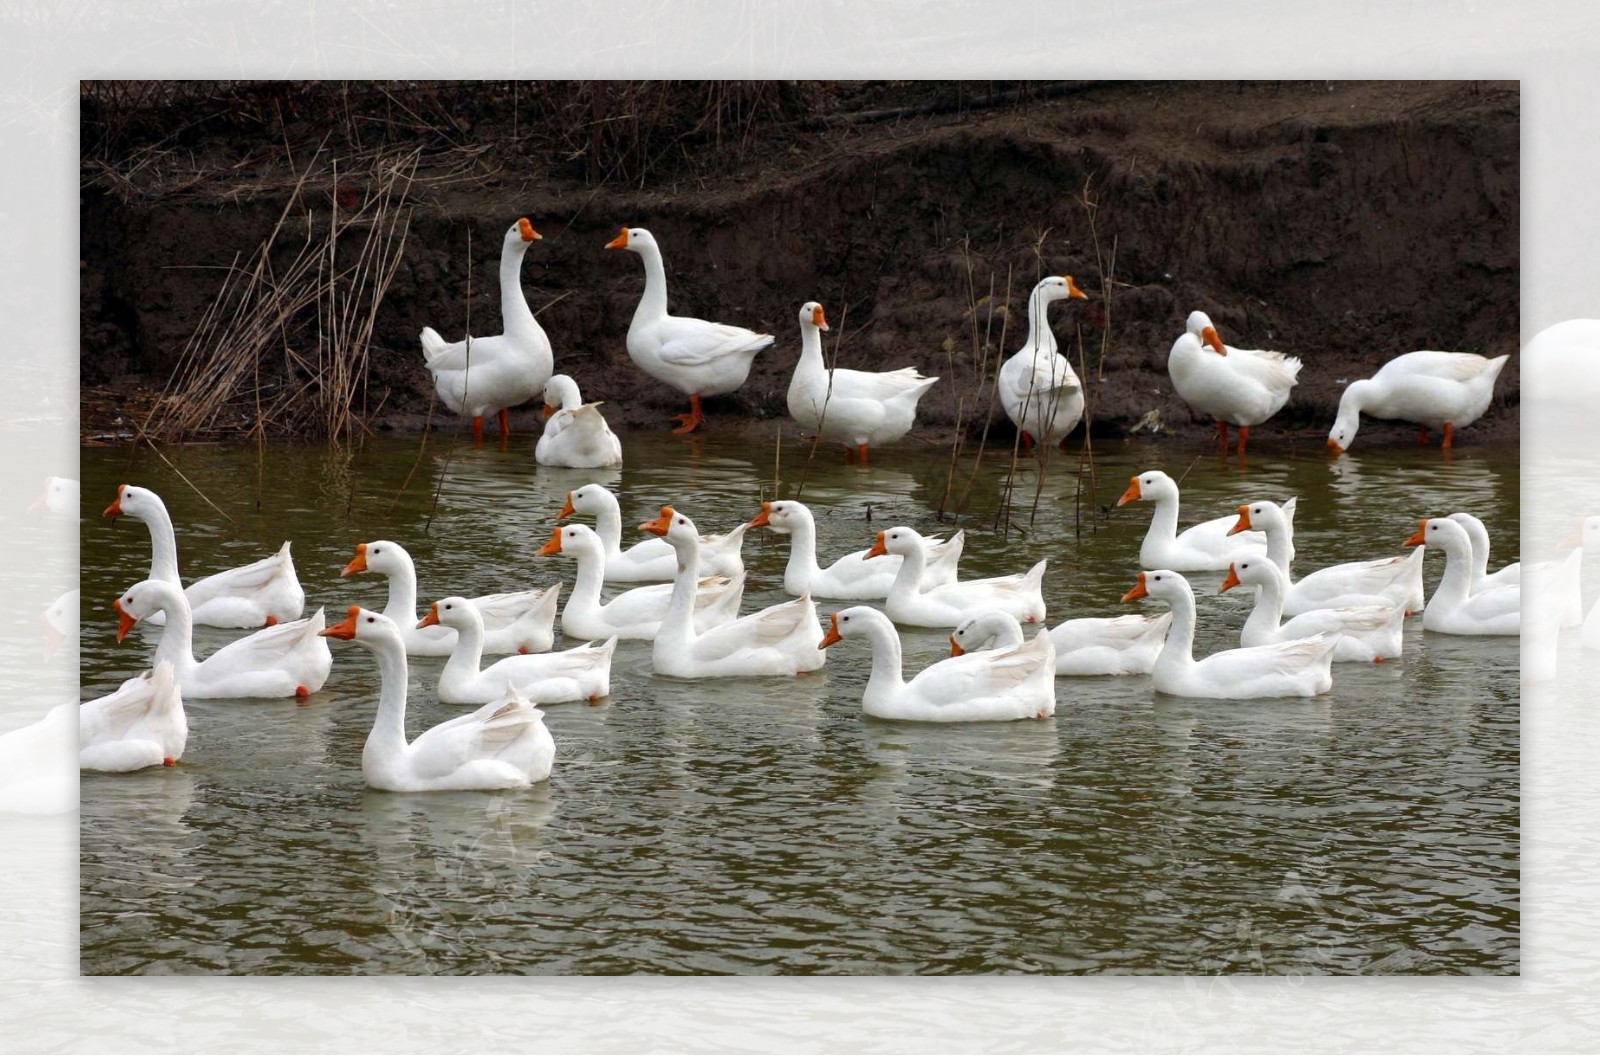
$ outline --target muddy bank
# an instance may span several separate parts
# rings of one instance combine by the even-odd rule
[[[1052,322],[1076,364],[1080,332],[1095,434],[1122,435],[1139,425],[1187,435],[1207,430],[1172,393],[1164,363],[1188,310],[1206,309],[1231,344],[1293,352],[1306,364],[1288,406],[1259,433],[1326,431],[1344,383],[1418,347],[1505,354],[1518,348],[1518,89],[1505,83],[1270,83],[1244,85],[1120,83],[1019,89],[946,84],[787,85],[757,92],[745,124],[677,136],[680,156],[649,158],[636,144],[590,135],[564,144],[523,131],[536,115],[503,86],[432,87],[438,110],[396,125],[394,102],[360,96],[341,150],[370,149],[381,107],[390,114],[383,147],[421,149],[404,254],[375,320],[362,411],[372,430],[421,428],[432,394],[415,336],[424,324],[457,338],[471,315],[475,330],[498,318],[494,250],[511,220],[528,214],[545,237],[528,252],[523,285],[556,349],[557,364],[625,426],[664,424],[680,402],[628,362],[623,340],[644,280],[638,259],[601,249],[622,224],[650,227],[665,251],[672,310],[752,327],[777,336],[740,392],[707,402],[714,429],[719,418],[779,418],[798,345],[797,306],[813,298],[827,306],[841,365],[881,369],[911,364],[944,378],[923,402],[919,433],[948,436],[959,412],[975,432],[989,403],[979,373],[1021,343],[1027,293],[1041,274],[1071,273],[1092,299],[1057,307]],[[299,95],[232,103],[234,110],[186,135],[198,176],[151,183],[85,138],[81,341],[85,436],[117,435],[162,388],[235,257],[250,255],[277,223],[314,133],[314,98],[339,86],[298,86]],[[1513,438],[1517,431],[1518,367],[1513,357],[1489,414],[1462,437]],[[293,357],[272,354],[259,363],[266,385],[297,383]],[[249,429],[253,403],[243,398],[217,421],[218,432]],[[151,139],[165,121],[196,120],[193,99],[149,118]],[[319,192],[354,203],[368,189],[349,175]],[[1363,437],[1411,435],[1411,429],[1367,427]],[[253,105],[275,116],[254,122],[238,116]],[[317,212],[285,220],[314,230]],[[475,246],[468,288],[467,232]]]

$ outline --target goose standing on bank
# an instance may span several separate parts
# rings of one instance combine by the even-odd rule
[[[1228,450],[1228,425],[1239,426],[1238,453],[1245,454],[1250,428],[1268,420],[1283,407],[1302,367],[1300,359],[1276,351],[1241,349],[1225,345],[1206,313],[1195,310],[1188,317],[1185,330],[1170,350],[1168,368],[1176,393],[1193,409],[1217,420],[1223,452]]]
[[[820,333],[829,329],[822,304],[812,301],[800,308],[801,354],[786,396],[790,416],[802,427],[819,433],[823,438],[844,444],[847,458],[858,457],[864,464],[868,459],[869,447],[898,440],[911,430],[920,397],[940,379],[922,376],[913,366],[883,373],[824,366]]]
[[[1087,299],[1070,276],[1047,277],[1038,283],[1028,298],[1028,336],[1022,347],[1002,365],[997,379],[1001,404],[1029,447],[1036,440],[1045,447],[1066,437],[1082,419],[1085,403],[1083,388],[1068,360],[1057,351],[1057,342],[1047,318],[1049,304],[1065,299]]]
[[[535,452],[535,461],[541,465],[570,468],[598,468],[616,466],[623,462],[620,441],[612,431],[599,409],[600,403],[583,403],[577,384],[566,374],[555,374],[546,383],[544,393],[546,422]]]
[[[645,288],[628,330],[626,345],[631,360],[647,374],[689,395],[691,411],[674,419],[684,423],[672,432],[685,435],[705,424],[700,398],[734,391],[744,384],[755,355],[773,344],[773,335],[757,333],[740,327],[669,315],[665,271],[660,249],[648,229],[626,228],[604,248],[632,251],[643,259],[646,279]]]
[[[483,417],[498,413],[501,438],[509,436],[508,409],[541,395],[554,367],[550,341],[534,316],[523,293],[521,278],[522,261],[530,244],[542,237],[525,217],[509,227],[504,239],[499,270],[503,334],[448,343],[431,327],[424,327],[420,335],[427,369],[432,373],[439,399],[456,414],[473,418],[475,440],[483,439]]]
[[[1494,384],[1510,356],[1504,355],[1491,359],[1475,354],[1424,350],[1407,353],[1387,362],[1372,378],[1350,382],[1341,396],[1335,421],[1326,443],[1336,455],[1348,450],[1356,437],[1362,412],[1376,418],[1407,421],[1420,426],[1419,443],[1429,443],[1429,429],[1443,432],[1442,448],[1451,448],[1455,429],[1471,424],[1484,414],[1492,400]]]

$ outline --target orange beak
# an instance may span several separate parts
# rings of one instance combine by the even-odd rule
[[[1235,564],[1230,563],[1228,575],[1223,582],[1220,588],[1220,592],[1226,592],[1232,588],[1241,585],[1241,581],[1237,575],[1237,569]]]
[[[1412,536],[1407,539],[1403,545],[1410,546],[1425,545],[1425,536],[1428,522],[1427,519],[1422,519],[1419,523],[1419,528]]]
[[[1069,299],[1088,299],[1086,294],[1077,286],[1072,276],[1066,275],[1063,277],[1067,285],[1069,293],[1068,294]]]
[[[828,331],[829,327],[826,319],[824,310],[822,306],[818,305],[813,309],[812,316],[812,321],[814,326],[823,331]]]
[[[657,536],[664,537],[668,533],[675,511],[669,506],[664,506],[656,519],[640,525],[640,529]]]
[[[885,532],[879,531],[876,535],[875,543],[868,551],[866,557],[870,558],[887,555]]]
[[[542,419],[548,419],[556,413],[558,408],[547,403],[543,405],[542,414]]]
[[[1250,516],[1248,505],[1242,505],[1238,508],[1239,516],[1237,522],[1229,530],[1227,534],[1230,536],[1240,532],[1254,530]]]
[[[361,543],[357,545],[355,557],[342,569],[341,576],[348,576],[367,571],[368,567],[366,556],[367,544]]]
[[[951,649],[951,657],[957,657],[965,654],[966,650],[960,645],[953,634],[949,638]]]
[[[1583,535],[1584,523],[1580,522],[1578,527],[1567,537],[1563,541],[1560,545],[1564,549],[1572,549],[1583,545]]]
[[[1135,476],[1131,478],[1130,485],[1119,499],[1117,503],[1118,508],[1130,502],[1140,500],[1142,496],[1139,478]]]
[[[437,606],[437,602],[431,604],[428,613],[417,623],[417,629],[438,625],[439,623]]]
[[[1346,450],[1335,440],[1330,436],[1325,443],[1330,452],[1335,455],[1342,455]]]
[[[1122,601],[1127,602],[1149,596],[1146,587],[1146,578],[1144,572],[1140,572],[1136,585],[1123,596]]]
[[[523,242],[529,242],[542,239],[542,236],[534,228],[530,221],[526,218],[520,218],[518,224]]]
[[[112,517],[119,517],[124,515],[121,506],[121,501],[126,484],[118,486],[117,493],[117,497],[103,512],[103,516]]]
[[[765,527],[770,525],[771,502],[763,502],[761,505],[761,512],[748,523],[748,527]]]
[[[818,645],[818,649],[823,649],[842,640],[842,635],[839,633],[837,612],[830,615],[830,627],[823,638]]]
[[[335,625],[325,628],[319,635],[348,641],[355,637],[357,628],[357,618],[361,607],[353,605],[347,611],[347,616],[345,620]]]
[[[1202,341],[1210,346],[1220,355],[1227,356],[1226,348],[1214,327],[1206,327],[1202,333]]]
[[[605,249],[627,249],[629,242],[629,233],[627,228],[623,227],[619,235],[615,238],[606,244]]]
[[[116,637],[117,642],[122,642],[137,622],[137,618],[128,613],[122,606],[120,598],[114,600],[113,606],[119,617],[119,625]]]
[[[559,514],[557,519],[561,520],[573,515],[576,513],[572,498],[573,493],[569,491],[564,504]]]
[[[44,511],[48,509],[49,484],[55,479],[52,477],[50,482],[47,482],[45,490],[30,504],[27,510],[28,513],[35,513]]]
[[[561,536],[561,530],[559,527],[553,530],[550,540],[538,550],[538,556],[552,556],[562,553]],[[566,510],[570,511],[570,502]],[[562,516],[566,516],[565,510]]]

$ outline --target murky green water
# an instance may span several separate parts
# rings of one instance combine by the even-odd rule
[[[309,702],[193,701],[188,752],[179,768],[82,778],[82,970],[86,973],[399,973],[1516,972],[1518,965],[1518,664],[1516,641],[1423,635],[1412,619],[1400,663],[1336,666],[1333,694],[1313,701],[1198,702],[1154,694],[1146,678],[1057,680],[1058,715],[1042,722],[936,727],[868,721],[858,711],[869,656],[854,642],[831,649],[825,672],[802,679],[673,681],[652,678],[646,642],[619,647],[609,703],[547,708],[559,755],[551,781],[523,793],[396,795],[365,791],[358,762],[377,698],[376,668],[365,652],[337,645],[331,682]],[[179,523],[182,567],[190,577],[262,556],[289,536],[308,597],[336,612],[355,601],[381,609],[382,580],[338,577],[357,540],[402,540],[418,561],[424,599],[570,580],[570,563],[537,557],[567,490],[595,478],[618,490],[630,525],[671,501],[713,531],[754,515],[773,475],[773,446],[713,436],[700,441],[627,435],[622,473],[536,470],[529,436],[505,451],[437,445],[418,463],[416,439],[372,441],[359,451],[211,446],[167,449],[178,469],[234,519],[225,522],[150,451],[83,451],[83,697],[96,697],[145,664],[152,638],[115,643],[109,600],[145,573],[150,548],[142,525],[98,516],[125,479],[162,492]],[[1364,448],[1331,464],[1313,443],[1294,452],[1263,434],[1247,469],[1177,443],[1100,443],[1096,492],[1074,528],[1074,457],[1052,466],[1032,529],[1003,540],[990,532],[1001,466],[986,465],[970,495],[965,576],[1016,570],[1048,555],[1050,619],[1121,612],[1150,510],[1142,503],[1096,518],[1141,468],[1185,472],[1183,523],[1221,514],[1243,500],[1300,494],[1297,571],[1398,550],[1420,516],[1472,510],[1496,532],[1496,566],[1517,554],[1517,452],[1466,445],[1447,463],[1437,450]],[[909,444],[860,469],[819,451],[802,496],[817,509],[823,557],[866,546],[877,527],[932,525],[948,472],[943,452]],[[1213,593],[1219,575],[1201,575],[1200,653],[1235,645],[1247,598]],[[751,533],[745,611],[779,600],[785,548],[767,533]],[[432,699],[440,659],[412,660],[411,732],[461,712]],[[947,652],[941,632],[906,632],[908,672]],[[784,448],[785,495],[799,477],[807,445]],[[1032,504],[1036,477],[1018,478],[1019,505]],[[200,631],[202,654],[232,633]]]

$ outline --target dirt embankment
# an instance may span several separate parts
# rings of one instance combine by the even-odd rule
[[[496,249],[509,222],[528,214],[545,237],[528,252],[523,283],[566,371],[620,423],[652,426],[684,408],[627,360],[623,339],[644,281],[638,259],[601,249],[622,224],[649,227],[665,250],[672,309],[776,334],[741,391],[707,403],[712,419],[779,417],[799,341],[795,313],[811,298],[827,306],[841,365],[884,369],[913,364],[944,379],[922,403],[920,432],[947,435],[959,407],[988,406],[977,384],[986,335],[992,362],[1021,344],[1028,291],[1042,274],[1072,273],[1092,299],[1056,307],[1052,323],[1074,362],[1081,329],[1095,433],[1117,434],[1152,420],[1177,433],[1207,430],[1172,393],[1165,358],[1190,309],[1205,309],[1231,344],[1293,352],[1305,365],[1286,410],[1264,429],[1326,431],[1344,383],[1418,347],[1503,354],[1518,348],[1518,88],[1501,83],[1268,83],[1237,85],[1126,83],[980,94],[952,84],[788,86],[769,114],[717,148],[703,131],[628,179],[607,176],[604,140],[581,138],[568,154],[513,129],[529,119],[482,85],[432,89],[452,118],[449,137],[470,160],[435,150],[421,164],[405,252],[376,320],[365,398],[372,428],[419,428],[432,394],[415,335],[424,324],[459,337],[468,319],[467,230],[473,233],[471,320],[480,333],[497,324]],[[235,256],[248,257],[277,222],[296,172],[294,118],[216,123],[192,146],[211,161],[213,176],[164,190],[90,176],[83,195],[82,354],[85,435],[111,433],[116,415],[135,417],[163,385]],[[1495,406],[1470,436],[1514,438],[1519,377],[1515,357],[1499,381]],[[226,424],[250,425],[243,403]],[[294,372],[274,358],[261,371]]]

